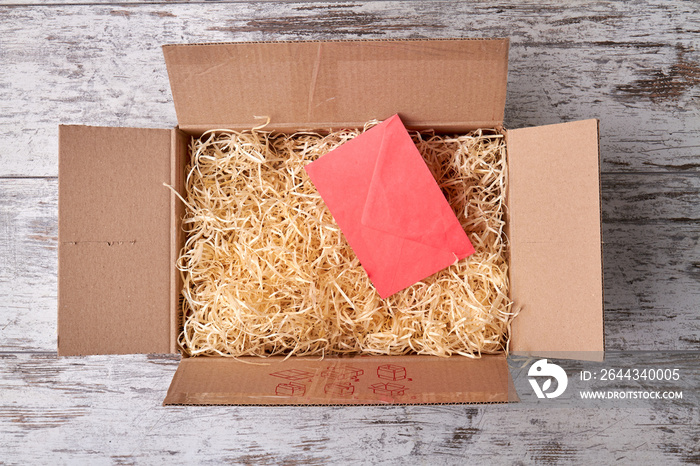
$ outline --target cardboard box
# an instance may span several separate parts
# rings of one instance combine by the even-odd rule
[[[214,128],[247,129],[260,123],[254,116],[270,116],[270,129],[285,131],[362,126],[367,120],[399,114],[408,128],[460,133],[479,128],[498,128],[506,134],[509,169],[507,232],[510,240],[511,297],[521,310],[512,327],[511,351],[552,357],[599,358],[604,348],[598,129],[597,119],[507,131],[502,127],[506,95],[508,40],[454,40],[416,40],[244,43],[164,46],[164,52],[179,124],[175,129],[111,128],[61,125],[59,133],[59,265],[58,352],[63,355],[178,352],[180,279],[174,264],[185,239],[179,225],[185,208],[162,183],[166,182],[182,192],[189,137]],[[370,356],[255,360],[251,365],[229,358],[182,358],[164,404],[340,404],[505,402],[516,400],[504,354],[479,358],[410,356],[392,357]]]

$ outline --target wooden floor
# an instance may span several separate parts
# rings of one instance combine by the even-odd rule
[[[691,1],[571,2],[524,1],[468,4],[457,1],[392,2],[236,2],[0,0],[0,464],[260,463],[264,464],[369,463],[410,464],[609,462],[656,464],[700,462],[700,414],[697,401],[700,338],[700,4]],[[681,368],[684,401],[595,404],[571,399],[548,404],[535,401],[521,376],[526,361],[510,360],[523,403],[506,405],[312,408],[162,407],[161,402],[178,361],[169,355],[56,358],[57,184],[57,126],[61,123],[172,128],[177,123],[160,46],[169,43],[269,40],[510,36],[511,42],[506,126],[512,128],[600,117],[601,137],[607,364],[635,367],[653,364]]]

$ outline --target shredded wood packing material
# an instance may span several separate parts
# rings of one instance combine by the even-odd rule
[[[504,222],[506,173],[505,144],[501,134],[480,131],[458,136],[442,136],[429,133],[411,133],[414,141],[477,251],[474,255],[382,301],[302,167],[378,123],[373,120],[362,130],[333,131],[327,135],[305,132],[288,135],[254,129],[242,132],[213,130],[192,141],[185,196],[187,212],[183,225],[188,237],[178,262],[183,279],[183,329],[178,342],[189,355],[255,356],[360,353],[394,355],[414,353],[447,356],[457,354],[471,357],[507,351],[512,314],[509,300]]]

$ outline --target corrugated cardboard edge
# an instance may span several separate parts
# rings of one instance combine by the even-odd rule
[[[469,123],[459,122],[434,121],[406,122],[405,126],[408,130],[415,131],[434,130],[438,134],[462,134],[477,129],[497,129],[502,127],[502,121],[496,120],[484,120],[482,121],[473,121]],[[311,124],[301,125],[294,123],[271,123],[265,127],[265,130],[272,130],[279,133],[290,134],[298,132],[310,131],[325,135],[330,131],[345,128],[363,128],[367,121],[342,120],[342,121],[331,121],[315,122]],[[179,128],[196,137],[213,128],[241,131],[249,130],[261,122],[259,120],[257,124],[226,124],[222,123],[211,125],[187,125]],[[403,115],[400,111],[398,115]]]
[[[287,132],[297,130],[326,130],[332,128],[361,127],[372,118],[383,119],[399,112],[408,128],[415,129],[434,129],[444,132],[458,132],[481,127],[492,128],[502,125],[506,94],[509,39],[399,39],[312,41],[270,41],[164,45],[163,50],[180,128],[194,135],[212,128],[246,129],[261,124],[254,116],[268,116],[271,120],[267,129]],[[419,70],[417,60],[448,60],[451,64],[444,73],[438,73],[439,65]],[[403,92],[396,92],[396,73],[400,74]],[[420,91],[437,87],[438,96]]]
[[[171,311],[170,318],[170,353],[178,353],[178,345],[177,341],[182,324],[181,302],[183,281],[179,270],[176,265],[186,238],[182,226],[182,220],[185,214],[185,207],[182,201],[175,193],[171,193],[170,212],[171,210],[170,245],[171,266],[170,277],[171,296],[170,307]],[[178,192],[181,196],[185,197],[185,171],[188,158],[190,136],[178,128],[173,128],[171,138],[171,175],[170,186]]]
[[[518,354],[565,359],[602,360],[604,356],[604,315],[600,173],[599,120],[584,121],[506,131],[509,162],[509,181],[508,186],[511,292],[516,308],[523,306],[512,326],[511,352]],[[571,249],[578,245],[567,241],[566,232],[575,233],[577,225],[586,231],[581,240],[585,243],[593,230],[600,238],[595,246],[597,253],[592,255],[593,244],[587,244],[592,254],[584,260],[589,270],[586,275],[578,275],[574,281],[586,281],[590,286],[585,290],[595,295],[599,295],[600,299],[588,300],[588,305],[560,308],[559,303],[571,301],[572,284],[548,283],[554,287],[561,285],[558,296],[545,303],[541,297],[534,297],[527,288],[541,285],[531,278],[547,277],[543,267],[561,267],[565,265],[557,255],[550,255],[547,263],[536,265],[537,255],[529,254],[528,277],[516,276],[523,249],[544,247],[554,245],[562,255],[571,255]],[[570,193],[576,184],[579,168],[584,167],[582,176],[589,176],[583,189],[592,200],[594,189],[597,206],[586,204],[584,215],[586,224],[580,224],[577,216],[568,212],[576,206],[558,206],[559,212],[539,218],[527,218],[530,209],[522,207],[538,205],[534,211],[546,204],[537,198],[538,187],[516,186],[521,192],[513,192],[513,168],[523,162],[517,158],[526,158],[529,165],[557,163],[559,170],[556,175],[559,179],[548,183],[546,188],[560,189],[557,201],[565,202],[572,199]],[[570,328],[570,322],[582,324],[576,331]],[[569,266],[580,268],[582,264],[572,260]],[[528,147],[528,143],[534,143],[533,139],[539,138],[537,146]],[[549,217],[551,223],[542,220]],[[590,176],[595,168],[595,177]]]
[[[453,404],[478,403],[501,403],[518,401],[505,355],[487,355],[478,360],[461,357],[439,358],[425,356],[389,357],[362,356],[350,357],[330,357],[322,360],[311,358],[243,358],[239,360],[215,357],[201,357],[182,359],[163,404],[169,405],[392,405]]]

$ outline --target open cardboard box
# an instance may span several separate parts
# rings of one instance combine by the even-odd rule
[[[459,134],[478,128],[496,128],[506,133],[509,177],[507,230],[510,241],[510,295],[521,312],[512,325],[511,351],[541,356],[599,359],[604,349],[598,131],[597,119],[514,130],[503,130],[509,40],[415,40],[194,44],[163,47],[179,124],[175,129],[110,128],[61,125],[59,164],[59,267],[58,350],[60,355],[144,353],[177,353],[181,281],[174,264],[185,239],[180,224],[185,207],[162,183],[169,184],[182,192],[189,137],[214,128],[246,129],[260,124],[259,115],[270,116],[269,129],[288,131],[362,126],[367,120],[399,114],[409,129],[428,129]],[[480,358],[412,356],[243,359],[256,365],[227,358],[182,358],[164,404],[395,404],[501,402],[516,400],[504,354]]]

